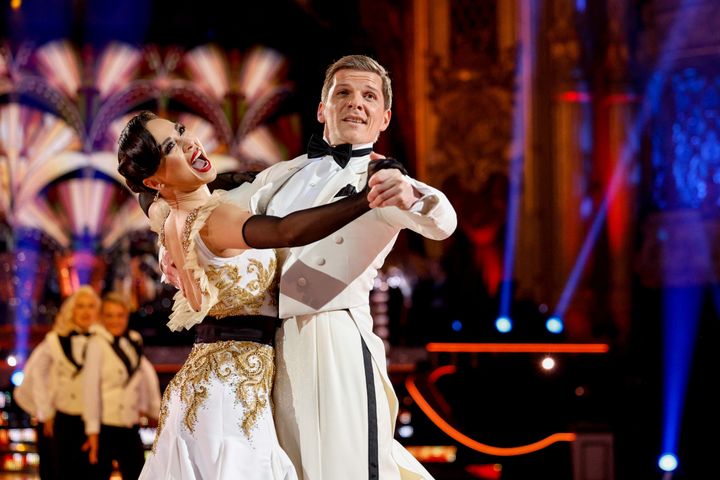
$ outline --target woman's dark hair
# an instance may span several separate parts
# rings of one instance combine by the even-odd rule
[[[118,171],[125,179],[127,186],[135,193],[148,192],[155,193],[155,190],[143,184],[143,180],[153,175],[159,167],[162,156],[161,150],[151,133],[147,130],[146,125],[150,120],[158,118],[155,114],[149,111],[142,111],[129,121],[120,135],[118,143]]]

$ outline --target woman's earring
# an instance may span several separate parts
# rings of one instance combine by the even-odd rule
[[[160,195],[159,187],[156,191],[156,193],[153,199],[153,202],[155,202],[159,199]]]

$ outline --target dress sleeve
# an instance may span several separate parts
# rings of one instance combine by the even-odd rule
[[[256,215],[248,219],[243,225],[243,236],[247,245],[256,248],[278,248],[302,246],[320,240],[354,220],[370,210],[367,199],[368,191],[367,182],[365,187],[361,191],[329,204],[294,212],[282,218],[272,216]],[[368,163],[368,179],[377,172],[384,169],[397,169],[406,174],[406,171],[400,162],[392,158],[381,159]]]
[[[283,217],[278,217],[263,215],[255,215],[247,219],[243,225],[243,236],[247,245],[254,248],[276,248],[302,246],[320,240],[368,211],[367,194],[364,190],[332,203],[304,210],[300,210]]]
[[[167,324],[171,330],[176,331],[183,329],[188,329],[201,322],[218,300],[218,288],[210,282],[205,271],[199,262],[196,247],[198,237],[209,216],[220,204],[228,202],[226,191],[216,190],[207,203],[197,210],[187,232],[187,236],[184,240],[186,252],[184,268],[190,272],[200,289],[202,300],[199,310],[195,311],[180,289],[175,294],[173,308]]]

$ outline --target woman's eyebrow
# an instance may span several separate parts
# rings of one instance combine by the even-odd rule
[[[178,122],[174,124],[174,128],[178,133],[178,134],[182,135],[181,129],[184,125]],[[163,151],[164,151],[166,144],[171,141],[171,137],[167,137],[161,144],[160,146]]]

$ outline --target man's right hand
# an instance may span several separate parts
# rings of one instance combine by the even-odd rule
[[[44,436],[48,438],[52,438],[53,437],[54,429],[54,418],[48,418],[43,424],[43,432]]]
[[[89,462],[92,464],[98,464],[98,454],[99,434],[89,434],[86,442],[82,446],[82,451],[87,451],[88,453]]]

